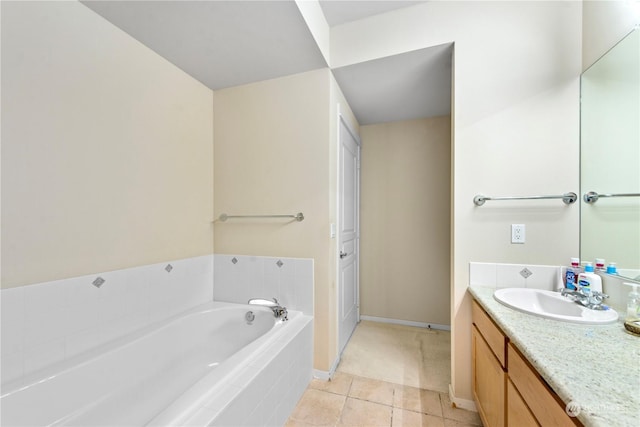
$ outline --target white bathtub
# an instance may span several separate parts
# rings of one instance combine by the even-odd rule
[[[282,425],[311,378],[312,318],[292,311],[287,322],[276,321],[270,309],[253,306],[213,302],[195,308],[180,315],[127,336],[85,354],[32,375],[18,383],[3,385],[1,401],[1,425],[8,426],[74,425],[79,426],[203,425]],[[254,311],[255,319],[250,325],[245,320],[245,312]]]

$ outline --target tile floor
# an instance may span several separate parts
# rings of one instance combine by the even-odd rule
[[[446,331],[367,321],[362,321],[358,325],[344,351],[337,371],[363,377],[447,393],[450,382],[450,332]]]
[[[328,382],[314,379],[291,415],[285,427],[302,427],[321,426],[344,427],[351,426],[374,427],[410,427],[424,426],[453,427],[482,426],[477,413],[451,407],[448,394],[356,376],[337,372],[332,380]]]
[[[482,426],[477,413],[451,407],[447,391],[450,380],[450,336],[449,332],[363,321],[357,327],[343,354],[343,358],[331,381],[313,380],[292,413],[285,427],[331,426],[336,427],[358,426],[363,427],[437,426],[442,427]]]

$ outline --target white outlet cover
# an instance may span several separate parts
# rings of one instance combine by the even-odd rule
[[[525,242],[525,225],[523,224],[512,224],[511,227],[511,243],[518,244],[524,244]]]

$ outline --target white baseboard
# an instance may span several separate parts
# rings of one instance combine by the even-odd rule
[[[331,379],[332,375],[331,373],[327,371],[323,371],[315,369],[313,369],[313,378],[325,381],[329,381]]]
[[[477,409],[474,401],[465,399],[457,398],[455,397],[452,386],[453,385],[449,384],[449,397],[452,403],[458,408],[467,410],[477,412]]]
[[[394,319],[371,316],[360,315],[360,319],[370,321],[382,323],[396,324],[408,326],[418,327],[430,329],[445,330],[450,331],[452,326],[448,325],[443,325],[437,324],[411,321]]]
[[[314,369],[313,370],[313,377],[320,380],[329,381],[334,375],[340,360],[339,356],[334,362],[331,367],[329,371],[325,371]]]

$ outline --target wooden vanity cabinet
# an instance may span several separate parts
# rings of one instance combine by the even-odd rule
[[[520,394],[513,384],[510,378],[507,382],[507,425],[522,427],[539,427],[540,425],[535,418]]]
[[[523,401],[529,409],[539,424],[543,426],[572,426],[581,425],[577,419],[570,417],[565,411],[565,405],[537,372],[520,353],[513,344],[509,343],[508,348],[508,354],[509,366],[508,370],[509,380],[522,397]],[[514,426],[519,426],[519,424],[509,422],[509,424]]]
[[[582,426],[578,420],[567,415],[565,411],[565,405],[524,357],[478,303],[473,300],[472,313],[472,374],[474,399],[484,426],[493,427]]]
[[[473,320],[472,341],[472,373],[474,398],[480,416],[484,425],[492,427],[506,427],[506,384],[507,380],[505,347],[507,340],[503,333],[493,322],[480,306],[474,300],[472,316]]]

